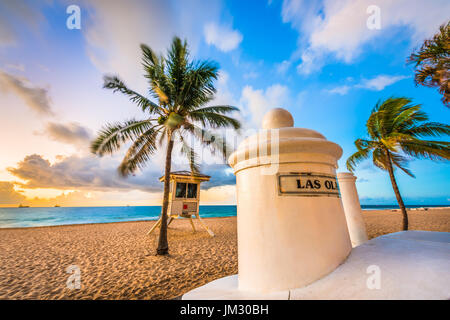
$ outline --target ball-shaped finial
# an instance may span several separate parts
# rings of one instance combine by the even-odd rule
[[[282,108],[275,108],[273,109],[272,109],[266,113],[263,119],[262,124],[263,129],[273,129],[287,127],[293,127],[294,123],[294,120],[290,112]]]

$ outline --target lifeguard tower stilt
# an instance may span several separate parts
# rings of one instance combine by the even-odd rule
[[[178,171],[170,173],[169,202],[167,214],[169,219],[168,222],[168,226],[174,219],[183,218],[189,218],[194,232],[196,232],[192,217],[195,216],[198,220],[203,228],[208,232],[212,238],[214,234],[205,224],[199,214],[200,187],[200,183],[206,181],[210,181],[210,176],[199,174],[192,174],[188,171]],[[147,234],[151,234],[161,223],[161,217],[152,227]],[[158,179],[162,182],[164,181],[164,175]]]

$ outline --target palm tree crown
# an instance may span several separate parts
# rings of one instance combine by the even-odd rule
[[[435,160],[449,159],[450,155],[449,142],[432,140],[424,140],[421,138],[430,137],[437,137],[450,134],[450,126],[435,122],[428,122],[428,117],[425,113],[421,111],[421,105],[411,105],[411,99],[405,98],[390,98],[376,105],[371,114],[366,124],[368,139],[356,139],[355,144],[358,151],[348,158],[347,163],[347,168],[353,171],[357,163],[367,158],[372,154],[372,158],[374,165],[383,170],[387,170],[389,156],[393,165],[399,168],[410,176],[414,176],[405,166],[409,159],[404,155],[419,158]]]
[[[148,98],[128,88],[122,80],[115,76],[104,76],[104,88],[125,94],[145,112],[149,114],[149,118],[141,120],[132,119],[121,123],[108,124],[100,131],[98,136],[91,146],[92,152],[99,155],[112,154],[128,141],[133,142],[119,167],[119,172],[124,176],[134,173],[138,169],[144,167],[149,158],[156,152],[159,144],[168,138],[180,141],[182,145],[181,151],[187,156],[192,170],[198,171],[197,157],[192,147],[187,143],[186,134],[190,134],[214,150],[226,155],[226,145],[223,138],[204,139],[205,136],[215,136],[204,127],[216,128],[231,127],[235,129],[240,129],[240,122],[225,114],[239,110],[235,107],[226,105],[218,106],[204,106],[213,99],[216,91],[213,82],[218,76],[218,68],[215,63],[208,61],[189,61],[189,55],[186,41],[182,42],[179,38],[175,37],[166,59],[162,56],[158,56],[147,46],[142,43],[141,48],[143,56],[142,63],[149,86],[150,95],[157,103],[153,102]]]
[[[438,87],[439,91],[443,96],[441,101],[448,107],[450,107],[450,21],[441,26],[439,31],[431,40],[425,40],[420,49],[412,53],[406,62],[415,64],[416,71],[415,78],[415,83],[430,87]]]

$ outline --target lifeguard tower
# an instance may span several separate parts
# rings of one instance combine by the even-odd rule
[[[177,171],[170,173],[169,200],[167,215],[168,215],[168,226],[174,219],[183,218],[189,218],[193,230],[196,231],[192,217],[195,216],[212,238],[215,234],[205,225],[199,214],[200,186],[202,182],[210,180],[210,176],[197,173],[193,174],[188,171]],[[161,222],[161,217],[150,230],[147,234],[151,234],[156,227],[160,226]],[[158,179],[162,182],[164,181],[164,175]]]

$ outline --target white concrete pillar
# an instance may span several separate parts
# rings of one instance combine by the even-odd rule
[[[367,241],[368,239],[364,221],[362,216],[362,212],[356,187],[355,182],[357,178],[351,172],[342,172],[337,174],[338,181],[343,205],[352,246],[355,247]]]
[[[329,141],[321,134],[313,130],[293,127],[293,118],[287,110],[277,108],[270,111],[264,116],[263,129],[259,133],[244,140],[230,157],[229,162],[236,175],[238,236],[238,259],[239,289],[263,292],[286,290],[305,286],[321,278],[332,271],[345,260],[352,248],[337,184],[336,176],[337,160],[342,156],[342,150],[339,145]]]

